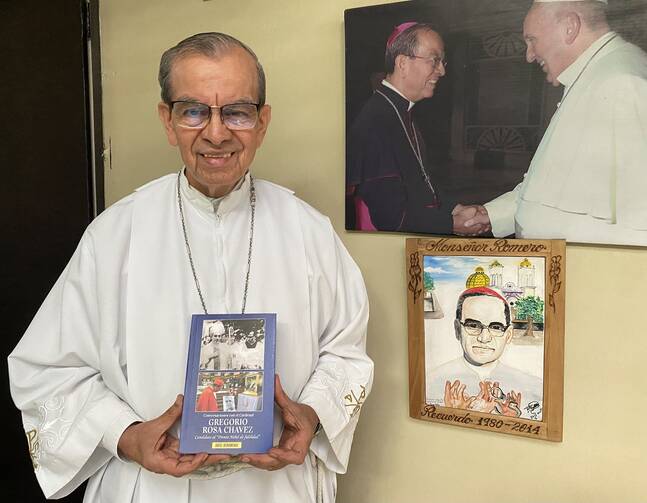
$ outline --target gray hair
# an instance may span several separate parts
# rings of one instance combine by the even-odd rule
[[[584,24],[594,31],[602,29],[608,29],[607,14],[608,6],[606,3],[595,0],[587,0],[585,1],[578,1],[562,2],[555,4],[556,10],[556,18],[560,19],[570,12],[576,12]]]
[[[385,53],[385,70],[387,74],[392,74],[395,69],[395,60],[398,55],[414,56],[418,46],[418,42],[417,37],[419,32],[426,31],[436,33],[431,25],[427,23],[418,23],[408,28],[398,35],[390,46],[387,46]]]
[[[257,74],[258,100],[260,106],[265,105],[266,93],[266,87],[265,74],[262,66],[256,55],[246,44],[227,34],[215,32],[207,32],[193,35],[181,41],[175,46],[165,51],[161,58],[159,67],[158,80],[161,90],[161,100],[169,105],[172,101],[171,81],[171,74],[175,61],[189,55],[200,55],[213,58],[217,58],[235,48],[240,48],[246,51],[255,62]]]

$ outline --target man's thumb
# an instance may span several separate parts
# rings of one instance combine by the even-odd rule
[[[182,411],[183,399],[183,395],[179,394],[175,401],[162,415],[158,417],[158,426],[164,430],[162,431],[166,431],[181,417]]]

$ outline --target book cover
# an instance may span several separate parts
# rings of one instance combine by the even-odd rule
[[[225,454],[263,453],[272,448],[274,392],[276,313],[253,314],[193,315],[191,326],[180,437],[180,453],[197,453],[201,452]]]

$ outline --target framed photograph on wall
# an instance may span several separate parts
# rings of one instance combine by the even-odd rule
[[[407,243],[409,378],[410,416],[417,419],[553,441],[562,441],[564,336],[565,242],[561,240],[454,239],[440,238],[430,239],[408,238]]]
[[[535,239],[563,239],[573,242],[647,246],[647,205],[643,204],[647,183],[644,173],[647,140],[640,125],[647,121],[647,56],[640,50],[647,51],[647,0],[572,2],[568,14],[582,22],[601,21],[600,37],[565,71],[562,82],[577,82],[567,90],[548,72],[554,56],[539,56],[527,46],[524,31],[535,34],[539,12],[559,8],[556,2],[538,4],[530,17],[531,0],[417,0],[349,9],[345,11],[346,173],[346,229],[448,235],[458,234]],[[466,229],[465,222],[474,222],[477,208],[484,209],[482,225]],[[595,12],[581,11],[585,2]],[[633,83],[623,87],[625,76]]]

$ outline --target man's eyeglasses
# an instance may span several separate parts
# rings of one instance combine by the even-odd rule
[[[198,129],[204,128],[208,124],[212,117],[212,110],[215,109],[219,111],[220,119],[225,126],[231,130],[246,130],[254,128],[258,120],[258,112],[260,105],[256,103],[234,103],[220,106],[211,106],[203,103],[192,101],[174,101],[170,103],[172,114],[178,125],[185,128]]]
[[[437,56],[429,57],[422,57],[414,55],[408,56],[416,59],[420,59],[424,61],[432,64],[432,69],[434,70],[440,65],[438,64],[442,64],[444,70],[445,69],[447,68],[447,60]]]
[[[486,326],[477,320],[467,319],[465,321],[459,323],[464,327],[466,334],[473,336],[478,336],[482,334],[483,329],[487,329],[490,334],[495,337],[502,337],[509,326],[498,322],[493,322]]]

